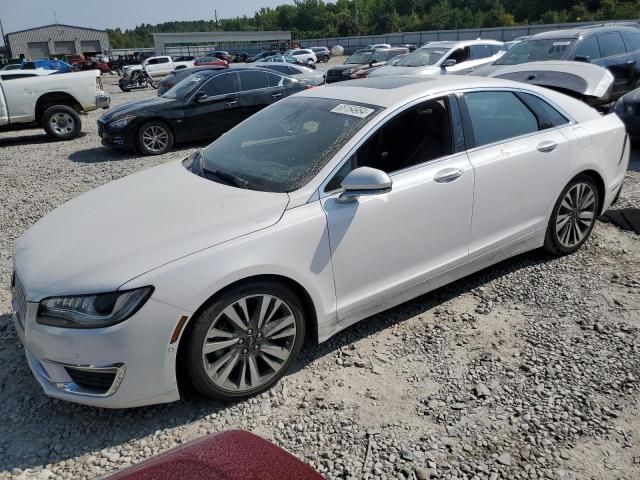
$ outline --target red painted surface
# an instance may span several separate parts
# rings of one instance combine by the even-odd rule
[[[214,59],[216,60],[209,60],[197,61],[197,59],[194,63],[194,66],[228,66],[228,62],[224,60],[218,59]]]
[[[108,477],[109,480],[231,480],[323,480],[322,476],[309,466],[279,447],[251,433],[239,431],[227,431],[210,435],[193,441]]]

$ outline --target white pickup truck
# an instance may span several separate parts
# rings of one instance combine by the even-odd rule
[[[102,108],[108,108],[111,100],[104,93],[99,70],[59,74],[7,80],[0,80],[0,132],[41,126],[49,136],[56,140],[70,140],[77,137],[81,130],[81,120],[79,114]]]
[[[148,58],[140,65],[125,66],[123,72],[124,76],[129,76],[132,71],[142,69],[144,68],[151,77],[163,77],[169,74],[170,72],[184,68],[190,68],[194,66],[194,60],[175,60],[170,56],[157,56]]]

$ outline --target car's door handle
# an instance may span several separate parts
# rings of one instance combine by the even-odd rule
[[[558,146],[559,145],[555,142],[551,141],[545,141],[538,144],[537,149],[540,152],[545,153],[549,153],[555,151]]]
[[[238,103],[238,101],[237,100],[233,100],[226,103],[227,106],[232,106]]]
[[[627,65],[631,65],[636,63],[636,60],[630,60],[626,62]]]
[[[448,183],[452,182],[460,177],[463,173],[462,169],[451,168],[447,168],[436,173],[435,178],[434,176],[434,181],[438,183]]]
[[[468,73],[470,73],[474,71],[476,69],[474,68],[470,68],[465,71]]]
[[[276,93],[271,96],[274,98],[278,98],[282,97],[283,94],[281,93]]]

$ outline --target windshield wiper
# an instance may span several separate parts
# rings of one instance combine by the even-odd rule
[[[219,183],[226,184],[240,188],[247,188],[248,182],[245,180],[228,173],[222,171],[218,169],[213,170],[206,167],[205,168],[204,159],[200,151],[194,153],[193,158],[193,162],[191,168],[194,173],[207,178],[215,177],[213,179]]]
[[[217,169],[215,170],[210,170],[203,166],[200,172],[208,177],[213,177],[217,179],[222,183],[226,183],[226,184],[240,188],[247,188],[248,182],[245,180],[228,173],[222,171]]]

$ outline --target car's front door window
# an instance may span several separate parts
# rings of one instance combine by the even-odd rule
[[[379,169],[389,174],[445,156],[453,153],[452,133],[449,109],[448,99],[444,98],[425,102],[410,108],[400,113],[380,127],[356,152],[339,170],[325,188],[327,192],[337,190],[345,176],[353,169],[364,166]]]
[[[210,80],[201,88],[199,92],[203,92],[207,94],[208,97],[213,97],[231,94],[235,92],[235,87],[234,74],[226,73],[224,74],[218,75]]]

